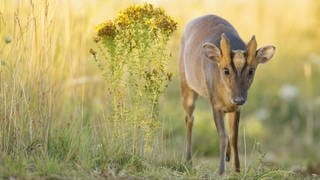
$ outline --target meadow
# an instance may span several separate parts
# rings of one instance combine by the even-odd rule
[[[113,129],[110,125],[110,96],[107,91],[111,83],[102,70],[105,62],[97,62],[90,52],[90,48],[97,48],[94,39],[97,25],[107,20],[114,19],[119,11],[133,4],[140,4],[146,2],[137,0],[109,1],[89,0],[37,0],[23,1],[0,0],[0,179],[103,179],[107,178],[186,179],[306,179],[318,179],[320,174],[320,155],[318,151],[320,147],[320,114],[318,110],[320,105],[320,4],[317,0],[297,1],[258,1],[240,0],[222,1],[199,0],[181,1],[154,0],[146,1],[156,7],[160,7],[178,23],[177,29],[171,36],[167,44],[168,60],[167,71],[173,74],[168,86],[160,96],[157,128],[153,128],[152,145],[150,152],[137,154],[127,152],[122,148],[127,146],[130,140],[116,138]],[[218,177],[216,173],[219,152],[217,136],[209,104],[205,99],[201,98],[197,101],[193,138],[193,166],[185,165],[184,124],[184,112],[181,104],[177,63],[180,38],[185,26],[191,19],[209,13],[223,17],[234,25],[243,39],[247,41],[255,34],[259,46],[273,44],[278,48],[272,60],[258,69],[246,105],[242,107],[239,143],[241,167],[241,174],[233,173],[231,165],[227,165],[227,176]]]

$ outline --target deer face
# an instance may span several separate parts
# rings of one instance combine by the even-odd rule
[[[208,42],[203,45],[203,52],[205,57],[210,60],[218,64],[219,73],[219,77],[220,81],[224,87],[229,98],[232,104],[237,105],[242,105],[246,102],[247,98],[248,91],[253,81],[256,69],[258,64],[268,62],[272,57],[275,51],[275,47],[270,45],[269,46],[265,46],[257,50],[257,45],[254,35],[251,39],[247,45],[247,50],[230,50],[230,42],[224,34],[221,34],[220,49],[213,44]]]

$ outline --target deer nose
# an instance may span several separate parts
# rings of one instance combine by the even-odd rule
[[[235,97],[233,100],[234,104],[237,105],[242,105],[246,102],[246,98],[244,97],[240,97],[242,96],[238,97]]]

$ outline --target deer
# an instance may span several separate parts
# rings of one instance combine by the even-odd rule
[[[194,118],[193,115],[196,101],[199,95],[207,99],[211,107],[214,121],[219,139],[219,163],[218,174],[221,175],[225,174],[225,161],[232,159],[232,165],[236,173],[240,171],[240,167],[238,147],[238,132],[240,116],[240,107],[246,102],[249,89],[254,79],[257,66],[267,62],[273,57],[276,48],[272,45],[268,45],[257,49],[257,42],[254,34],[249,42],[245,43],[240,37],[235,28],[226,20],[216,15],[210,14],[193,19],[187,25],[183,33],[180,44],[179,57],[179,65],[180,87],[183,107],[186,114],[185,119],[186,135],[186,161],[192,165],[192,131]],[[225,114],[228,114],[229,136],[225,126]]]

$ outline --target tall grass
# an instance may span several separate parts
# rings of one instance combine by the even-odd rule
[[[69,2],[59,1],[0,1],[1,6],[0,23],[1,50],[0,55],[1,62],[0,77],[0,120],[1,124],[0,131],[0,148],[4,156],[9,156],[16,159],[43,158],[56,159],[60,162],[73,160],[83,162],[83,165],[93,166],[103,159],[102,145],[104,135],[106,131],[103,120],[102,102],[103,98],[103,90],[102,85],[96,85],[97,78],[87,76],[89,66],[87,61],[88,53],[88,37],[91,31],[90,20],[88,16],[75,16],[76,11],[71,11]]]
[[[24,11],[26,4],[19,2],[16,7],[12,15],[3,14],[3,19],[7,20],[2,22],[1,35],[11,40],[11,42],[1,43],[2,49],[1,56],[2,60],[1,73],[1,99],[2,103],[1,108],[1,136],[3,140],[1,143],[1,148],[4,152],[11,153],[18,153],[25,150],[29,146],[34,143],[39,141],[43,150],[47,151],[49,135],[52,119],[55,119],[54,104],[53,100],[58,97],[59,84],[60,78],[54,78],[57,70],[61,69],[54,58],[56,47],[53,47],[54,43],[54,35],[50,31],[52,24],[49,24],[50,20],[48,16],[47,1],[41,6],[45,8],[38,8],[39,4],[31,3],[27,5],[29,12]],[[40,9],[47,9],[41,13]]]

